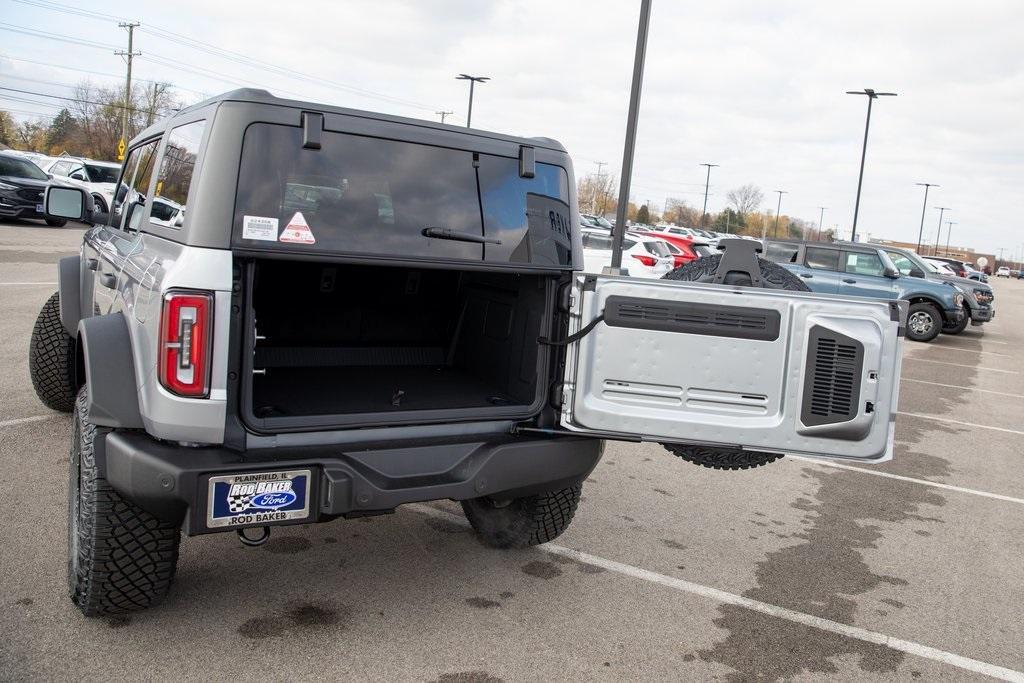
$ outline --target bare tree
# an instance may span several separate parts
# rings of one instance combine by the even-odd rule
[[[700,212],[688,204],[685,200],[674,198],[667,198],[665,208],[664,219],[677,225],[688,227],[692,227],[698,225],[700,218]]]
[[[757,209],[763,201],[764,195],[760,188],[752,184],[746,184],[728,192],[726,196],[727,202],[735,211],[741,215],[745,215]]]
[[[615,187],[615,177],[609,174],[601,173],[594,173],[579,178],[577,194],[578,203],[582,210],[597,215],[602,215],[607,211],[615,208],[616,203],[614,195]]]

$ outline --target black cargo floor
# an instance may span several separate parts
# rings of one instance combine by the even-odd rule
[[[400,366],[336,367],[269,368],[266,374],[254,377],[254,415],[258,418],[303,415],[327,415],[505,406],[514,405],[517,401],[499,392],[496,387],[462,370],[432,366]]]

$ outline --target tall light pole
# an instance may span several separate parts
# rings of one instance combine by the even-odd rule
[[[855,209],[851,237],[851,242],[856,242],[856,234],[859,211],[859,205],[861,194],[867,145],[871,114],[872,104],[873,100],[879,97],[886,96],[896,96],[896,93],[892,93],[884,92],[880,93],[868,88],[866,88],[861,91],[847,91],[846,94],[861,95],[867,96],[868,100],[868,104],[864,138],[855,205]]]
[[[943,215],[946,210],[952,210],[948,207],[934,207],[940,211],[938,229],[935,246],[933,252],[933,256],[937,255],[938,251],[939,242],[941,235],[941,228]]]
[[[773,233],[773,239],[778,239],[778,230],[782,195],[789,192],[780,190],[774,190],[779,195],[777,205],[777,209],[775,219],[775,223]]]
[[[472,76],[463,73],[458,75],[455,79],[460,80],[468,80],[470,83],[469,99],[466,128],[469,128],[471,123],[472,110],[474,90],[475,83],[480,82],[481,84],[490,80],[490,77],[480,76]]]
[[[608,162],[598,161],[594,163],[597,167],[597,174],[598,184],[594,189],[592,204],[591,208],[593,213],[599,212],[603,214],[605,190],[603,183],[603,176],[602,167]],[[601,202],[598,206],[598,192],[600,192],[601,198]]]
[[[712,168],[720,165],[717,164],[703,163],[698,165],[707,167],[704,201],[701,219],[700,226],[703,229],[705,221],[708,193],[709,189],[710,173]]]
[[[925,214],[926,212],[928,193],[931,186],[939,187],[939,185],[930,183],[916,183],[916,185],[925,187],[924,200],[922,210],[919,232],[919,237],[917,245],[917,253],[920,253],[923,236],[923,229]]]
[[[451,115],[455,112],[451,111],[437,111],[434,113],[440,115],[442,125],[445,121],[445,119],[447,115]]]
[[[947,240],[945,254],[947,256],[949,255],[951,231],[953,225],[958,223],[951,221],[947,221]]]
[[[620,188],[613,237],[611,265],[606,272],[618,275],[621,271],[622,247],[625,230],[635,146],[635,140],[646,52],[651,4],[651,0],[641,0],[639,19],[626,130],[622,168],[620,175]]]
[[[820,212],[819,223],[819,227],[818,227],[816,240],[820,242],[821,234],[823,219],[824,210],[829,207],[819,206]]]

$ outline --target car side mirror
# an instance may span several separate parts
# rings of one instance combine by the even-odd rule
[[[86,179],[85,175],[78,171],[72,173],[69,177],[73,179],[81,181],[85,181]]]
[[[921,278],[925,278],[925,272],[918,268],[913,268],[909,273],[910,277]]]
[[[48,218],[59,219],[82,220],[91,215],[93,208],[92,196],[81,188],[54,186],[46,187],[44,199],[44,212]]]
[[[137,231],[139,230],[142,217],[142,211],[145,205],[145,199],[141,196],[127,204],[125,210],[125,217],[123,225],[126,230]]]

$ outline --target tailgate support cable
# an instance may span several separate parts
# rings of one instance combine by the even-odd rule
[[[565,339],[560,341],[554,341],[544,337],[539,337],[537,341],[540,344],[552,346],[566,346],[578,341],[591,332],[600,322],[604,321],[604,311],[588,324],[577,332],[571,335]]]

